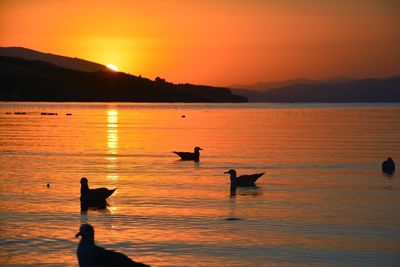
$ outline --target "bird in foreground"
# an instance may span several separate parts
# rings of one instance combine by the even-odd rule
[[[203,149],[199,147],[195,147],[194,150],[194,152],[177,152],[173,151],[173,153],[177,154],[180,158],[181,156],[181,160],[188,160],[199,161],[200,156],[200,152],[198,151],[203,150]]]
[[[242,175],[237,177],[237,174],[235,170],[233,169],[230,170],[224,173],[226,174],[230,174],[231,186],[245,186],[243,187],[250,186],[255,186],[255,182],[258,181],[256,180],[265,174],[265,172],[255,174],[247,175]]]
[[[393,174],[395,170],[395,164],[392,158],[390,157],[382,163],[382,171],[388,174]]]
[[[75,236],[76,237],[81,236],[82,237],[78,245],[77,252],[77,256],[80,267],[147,267],[151,266],[131,260],[130,258],[123,254],[112,250],[108,250],[98,246],[95,244],[94,235],[94,229],[91,225],[87,224],[82,224],[79,231]]]
[[[88,179],[84,177],[80,180],[81,186],[81,195],[80,200],[84,202],[94,203],[95,202],[105,202],[105,201],[109,196],[113,194],[116,189],[99,188],[93,189],[89,189],[88,183]]]

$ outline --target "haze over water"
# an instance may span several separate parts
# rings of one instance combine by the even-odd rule
[[[380,163],[390,155],[400,165],[400,104],[345,104],[330,105],[312,104],[145,104],[111,103],[4,103],[0,104],[0,236],[0,266],[77,266],[75,252],[79,240],[74,237],[81,223],[94,225],[97,244],[123,253],[138,261],[157,266],[396,266],[400,263],[400,193],[399,170],[392,176],[382,175]],[[110,198],[108,209],[80,212],[80,180],[83,176],[88,178],[90,187],[119,188]],[[239,188],[236,196],[230,196],[228,175],[222,173],[232,168],[236,169],[239,175],[267,171],[257,182],[257,188]],[[195,146],[203,147],[200,163],[179,161],[172,151],[192,151]],[[57,116],[40,115],[41,112],[58,112]],[[27,112],[16,116],[14,112]]]

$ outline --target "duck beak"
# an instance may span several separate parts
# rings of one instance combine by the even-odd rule
[[[201,148],[199,148],[199,150],[204,150]]]
[[[76,239],[77,237],[82,236],[82,233],[80,232],[78,232],[75,236]]]
[[[230,172],[228,171],[226,172],[224,172],[224,174],[228,174]]]

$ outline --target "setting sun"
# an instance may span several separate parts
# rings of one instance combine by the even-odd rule
[[[107,64],[106,66],[110,69],[114,71],[119,72],[119,68],[116,66],[112,64]]]

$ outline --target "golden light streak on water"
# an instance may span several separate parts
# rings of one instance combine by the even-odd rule
[[[118,140],[119,142],[118,133],[118,111],[114,109],[109,109],[111,110],[107,110],[107,144],[108,152],[107,159],[109,162],[107,166],[108,171],[107,178],[113,180],[118,180],[117,168],[118,170],[118,157],[116,156],[118,153]]]

